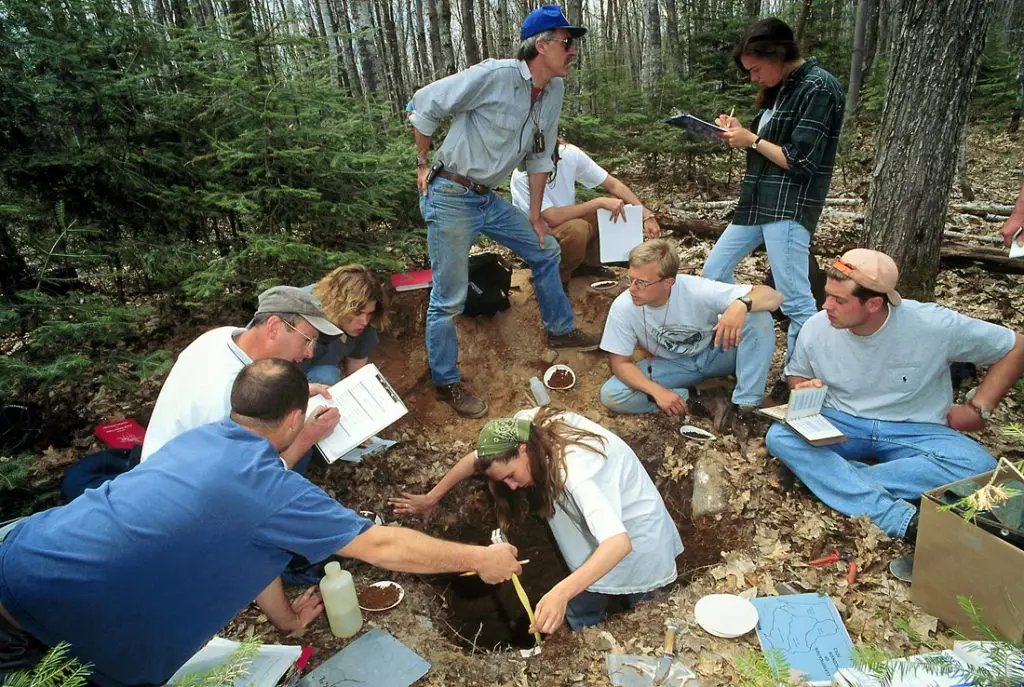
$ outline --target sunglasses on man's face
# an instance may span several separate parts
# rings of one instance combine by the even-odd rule
[[[576,39],[572,37],[568,37],[560,40],[553,40],[550,42],[560,43],[565,51],[568,51],[576,45]]]

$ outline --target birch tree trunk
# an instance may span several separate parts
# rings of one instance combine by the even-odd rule
[[[682,63],[679,40],[678,13],[676,0],[664,0],[666,17],[666,42],[668,66],[672,69],[677,78],[682,79]]]
[[[329,68],[331,72],[333,82],[337,85],[341,85],[341,81],[339,71],[339,53],[335,26],[330,11],[327,0],[319,0],[320,19],[322,19],[324,35],[329,55]]]
[[[872,13],[872,0],[859,0],[856,17],[850,76],[845,111],[848,118],[853,119],[858,105],[864,70],[866,27]]]
[[[374,28],[371,0],[352,0],[349,7],[351,11],[355,34],[354,39],[356,60],[362,81],[362,85],[364,94],[379,92],[381,83],[381,75],[379,71],[380,61],[373,38]]]
[[[658,81],[662,74],[660,10],[658,0],[645,0],[645,20],[644,41],[641,61],[641,86],[643,91],[648,94],[653,93]]]
[[[497,30],[498,34],[496,44],[499,58],[509,58],[513,56],[512,41],[512,34],[510,26],[508,0],[497,0],[496,7]]]
[[[392,91],[392,98],[397,108],[401,108],[408,96],[403,71],[407,61],[400,48],[405,42],[399,40],[391,2],[387,0],[380,0],[378,7],[383,23],[381,34],[383,38],[381,46],[387,53]]]
[[[443,60],[439,25],[440,23],[437,8],[440,0],[426,0],[428,16],[430,49],[432,68],[432,78],[435,78],[443,74],[444,58]]]
[[[949,0],[940,4],[930,0],[902,0],[897,3],[899,31],[892,45],[886,102],[881,123],[861,245],[881,250],[892,256],[901,269],[900,290],[912,298],[930,300],[934,293],[934,279],[939,267],[939,252],[955,170],[959,144],[964,134],[971,93],[975,83],[990,13],[990,0]]]
[[[428,19],[424,14],[423,0],[415,0],[415,17],[410,19],[410,26],[414,29],[416,47],[419,56],[417,62],[418,75],[417,80],[417,86],[425,85],[433,71],[430,60],[431,55],[427,48],[426,33],[426,26]]]
[[[462,35],[465,55],[466,59],[466,65],[470,66],[480,62],[481,58],[479,45],[476,33],[476,29],[474,5],[474,0],[460,0],[460,8],[462,16]]]
[[[452,18],[450,0],[439,0],[439,14],[438,18],[440,39],[441,43],[442,65],[442,71],[441,76],[446,76],[454,73],[456,69],[456,65],[451,28],[451,22]]]
[[[353,96],[363,97],[364,93],[355,59],[352,41],[352,28],[347,0],[334,0],[338,3],[331,8],[335,10],[334,16],[336,29],[340,35],[339,38],[347,84]]]

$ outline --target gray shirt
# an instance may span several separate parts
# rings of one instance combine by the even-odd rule
[[[544,173],[553,170],[552,155],[556,143],[558,123],[564,95],[564,84],[562,78],[554,77],[531,105],[532,77],[526,62],[514,59],[486,60],[463,71],[436,81],[418,90],[409,103],[411,124],[423,135],[432,136],[442,120],[449,116],[454,117],[450,129],[435,157],[446,169],[488,186],[494,186],[508,178],[514,168],[523,163],[528,173]],[[543,152],[533,153],[535,128],[543,131],[545,147]]]
[[[832,327],[824,310],[815,314],[802,327],[791,359],[785,370],[786,375],[821,379],[828,387],[825,406],[862,418],[880,420],[946,424],[946,416],[952,404],[952,388],[949,368],[950,362],[994,363],[1006,356],[1015,344],[1015,333],[1010,329],[966,316],[935,304],[904,299],[900,306],[893,308],[881,329],[869,336],[859,336],[847,330]]]

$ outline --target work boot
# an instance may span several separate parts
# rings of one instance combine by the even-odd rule
[[[576,351],[584,352],[598,350],[600,342],[600,337],[596,335],[586,335],[578,329],[574,329],[565,334],[559,335],[548,334],[548,347],[555,350]]]
[[[439,400],[446,402],[460,415],[471,418],[480,418],[488,413],[488,405],[485,401],[468,390],[462,381],[458,381],[451,384],[435,386]]]
[[[602,266],[598,266],[582,264],[572,270],[571,277],[595,277],[607,280],[616,280],[617,276],[613,271]]]
[[[756,413],[756,406],[750,405],[736,405],[730,404],[733,408],[731,423],[732,432],[739,443],[744,444],[751,436],[764,436],[767,432],[769,421]]]

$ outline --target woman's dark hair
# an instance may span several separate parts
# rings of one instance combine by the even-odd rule
[[[776,18],[768,18],[757,22],[748,29],[734,53],[734,61],[742,72],[748,73],[741,60],[744,55],[785,64],[800,58],[800,51],[791,28],[784,22]],[[772,87],[763,87],[759,90],[756,103],[758,107],[772,107],[781,84]]]
[[[513,521],[531,514],[547,519],[553,516],[556,502],[565,493],[566,465],[566,452],[569,447],[578,446],[606,458],[604,437],[581,428],[574,427],[560,418],[562,412],[548,407],[540,409],[532,421],[529,439],[525,442],[534,484],[524,489],[511,490],[502,482],[488,480],[488,485],[495,502],[498,523],[503,528]],[[504,463],[515,458],[519,451],[518,446],[505,454],[476,459],[474,467],[476,474],[484,473],[495,462]]]

